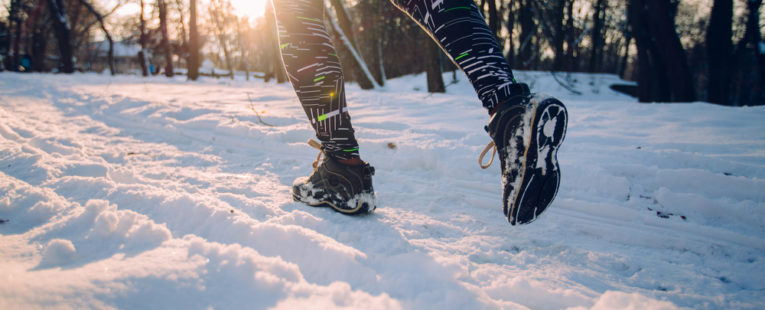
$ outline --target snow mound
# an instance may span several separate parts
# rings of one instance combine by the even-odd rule
[[[669,302],[652,299],[637,293],[630,294],[622,292],[607,291],[606,293],[601,296],[591,310],[610,310],[614,309],[633,310],[641,310],[645,309],[660,310],[669,310],[682,309]]]
[[[56,266],[66,264],[74,260],[76,256],[76,250],[73,244],[70,240],[58,239],[53,239],[47,243],[43,252],[41,265],[46,266]]]

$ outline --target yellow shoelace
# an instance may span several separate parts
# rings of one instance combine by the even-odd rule
[[[478,162],[480,167],[483,169],[485,169],[489,168],[492,164],[497,151],[496,144],[492,141],[491,141],[480,154]],[[483,163],[485,155],[486,155],[491,148],[492,152],[492,153],[490,161],[485,166]]]
[[[324,156],[324,151],[322,150],[321,145],[320,143],[310,138],[307,142],[310,146],[318,150],[319,150],[319,152],[316,159],[312,165],[315,172],[318,167],[319,163],[321,160],[323,154]]]

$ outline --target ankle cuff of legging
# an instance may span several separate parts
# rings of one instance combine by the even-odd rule
[[[500,102],[493,107],[489,108],[489,115],[494,115],[498,111],[506,104],[512,104],[513,99],[519,97],[524,97],[530,95],[530,90],[527,84],[523,83],[514,83],[508,86],[507,96],[497,102]]]
[[[358,146],[350,149],[342,149],[338,151],[327,151],[325,148],[325,154],[330,157],[336,160],[347,160],[356,158],[360,158],[359,150]]]

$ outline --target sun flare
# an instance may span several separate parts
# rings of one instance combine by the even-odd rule
[[[265,11],[267,0],[231,0],[231,3],[233,6],[237,15],[250,17],[255,18],[263,16]]]

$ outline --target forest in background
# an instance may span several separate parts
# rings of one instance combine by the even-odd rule
[[[514,69],[559,72],[613,73],[637,83],[637,87],[622,86],[621,90],[633,94],[642,102],[679,102],[702,101],[736,106],[765,104],[765,45],[762,32],[762,0],[566,0],[554,1],[532,0],[478,0],[488,25],[504,48],[504,54]],[[270,6],[263,17],[250,17],[236,10],[229,0],[4,0],[4,12],[0,12],[0,70],[35,72],[109,71],[113,74],[163,74],[169,77],[180,74],[194,80],[203,75],[233,78],[235,72],[243,72],[249,78],[286,82],[280,61],[277,31]],[[328,0],[325,23],[334,40],[348,81],[354,81],[365,89],[383,86],[387,78],[427,71],[429,92],[440,92],[446,88],[441,72],[455,70],[452,63],[421,29],[387,0]],[[141,8],[134,14],[114,14],[128,4]]]

